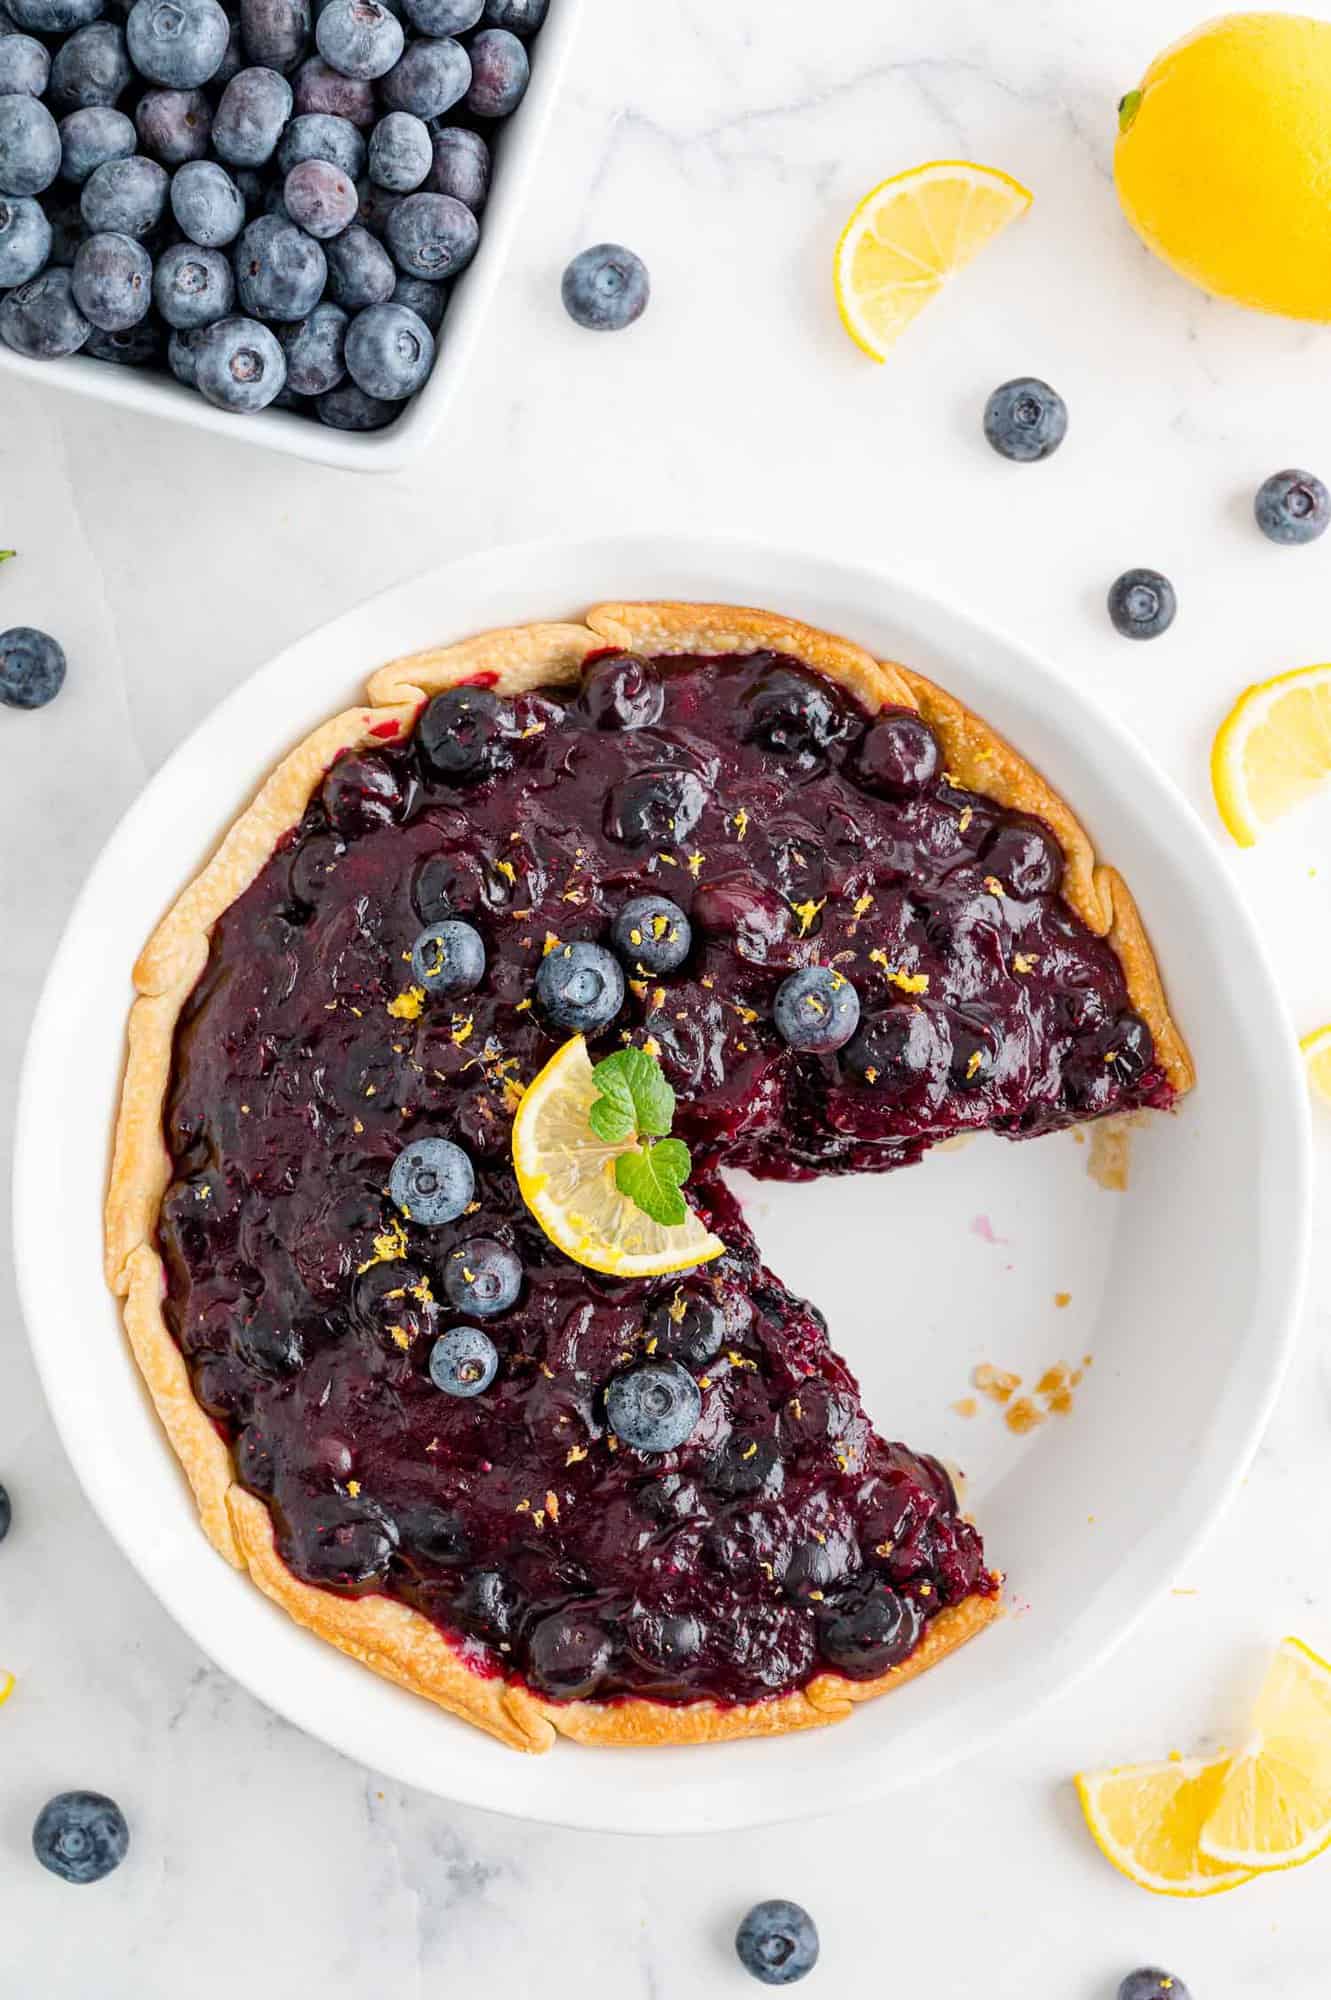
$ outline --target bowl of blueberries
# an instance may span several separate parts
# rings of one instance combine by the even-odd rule
[[[391,469],[418,455],[439,422],[472,345],[499,271],[573,30],[578,0],[6,0],[0,0],[0,368],[133,409],[236,435],[306,458],[361,469]]]

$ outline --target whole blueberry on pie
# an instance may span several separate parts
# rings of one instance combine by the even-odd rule
[[[1131,897],[1055,792],[984,723],[922,677],[781,616],[715,605],[597,606],[583,622],[503,630],[393,663],[280,764],[141,953],[107,1218],[107,1262],[135,1352],[215,1546],[304,1626],[515,1747],[705,1741],[824,1724],[942,1658],[996,1616],[1001,1584],[942,1464],[876,1430],[821,1315],[763,1266],[726,1170],[788,1180],[907,1167],[938,1142],[983,1128],[1019,1140],[1104,1116],[1172,1107],[1193,1077]]]

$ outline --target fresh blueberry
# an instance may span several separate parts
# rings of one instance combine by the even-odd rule
[[[1158,1968],[1141,1968],[1127,1975],[1119,1986],[1117,2000],[1190,2000],[1189,1990],[1182,1980]]]
[[[368,152],[369,177],[378,185],[394,192],[409,193],[421,186],[432,168],[433,154],[430,131],[422,119],[406,111],[393,111],[379,121],[371,133]]]
[[[402,405],[368,396],[352,381],[344,381],[317,399],[317,413],[319,421],[332,428],[352,432],[372,432],[386,427],[394,421],[400,413]]]
[[[485,119],[501,119],[511,114],[524,97],[529,80],[529,60],[523,42],[506,29],[490,27],[475,35],[470,44],[471,83],[465,98],[465,108],[473,116]]]
[[[467,53],[457,41],[447,38],[439,40],[421,39],[412,41],[389,73],[383,77],[378,88],[382,102],[394,110],[407,112],[423,120],[443,115],[464,97],[471,81],[471,67]]]
[[[677,1450],[692,1435],[701,1411],[702,1395],[694,1378],[675,1360],[647,1364],[615,1378],[606,1390],[606,1417],[610,1428],[623,1444],[642,1453],[657,1454]]]
[[[120,111],[104,107],[92,107],[71,113],[60,121],[59,130],[62,150],[61,173],[63,179],[81,187],[99,166],[118,159],[127,159],[136,152],[135,124]]]
[[[19,354],[36,359],[59,358],[76,352],[86,341],[92,328],[73,300],[70,270],[64,267],[52,266],[8,293],[0,303],[0,340]]]
[[[318,396],[337,386],[345,376],[344,349],[349,317],[339,306],[328,300],[319,303],[305,319],[282,327],[278,333],[286,355],[288,385],[295,393],[305,396]]]
[[[485,0],[484,17],[488,25],[508,30],[520,36],[528,36],[535,33],[543,23],[548,9],[548,0]]]
[[[499,1357],[493,1342],[480,1328],[460,1325],[445,1333],[433,1343],[428,1364],[431,1381],[443,1393],[462,1398],[471,1398],[481,1394],[490,1387],[498,1371]]]
[[[566,311],[579,326],[592,331],[614,331],[626,328],[640,318],[650,299],[650,283],[646,265],[632,251],[614,243],[602,243],[584,250],[569,263],[562,277],[561,294]]]
[[[400,21],[379,0],[331,0],[317,19],[314,37],[321,57],[343,76],[359,80],[373,80],[385,76],[401,56],[406,41]]]
[[[450,994],[473,991],[484,978],[486,966],[485,944],[480,934],[471,924],[457,920],[447,920],[425,930],[415,939],[411,952],[413,978],[429,992]]]
[[[230,35],[230,23],[218,0],[135,0],[126,25],[130,57],[141,75],[155,83],[177,89],[193,89],[213,79],[224,59]]]
[[[0,96],[0,192],[20,198],[33,196],[48,188],[60,170],[61,142],[56,122],[44,104],[24,91]]]
[[[510,706],[485,688],[459,687],[436,696],[425,709],[418,727],[418,739],[427,768],[436,776],[452,784],[467,783],[486,778],[507,767],[511,761],[510,741],[515,729]]]
[[[293,167],[283,183],[282,197],[289,219],[319,240],[337,235],[351,223],[357,212],[357,194],[353,182],[341,168],[321,160],[306,160]]]
[[[422,192],[405,197],[390,216],[387,227],[388,245],[398,266],[410,275],[435,280],[451,277],[466,266],[474,255],[479,238],[479,227],[475,215],[463,203],[450,196]]]
[[[43,269],[47,262],[52,247],[52,229],[43,209],[35,199],[0,197],[0,290],[22,285]]]
[[[590,942],[575,942],[554,947],[543,959],[535,977],[535,996],[549,1025],[570,1032],[592,1033],[606,1026],[618,1015],[623,1003],[625,988],[623,973],[617,959],[605,948]]]
[[[242,69],[224,88],[213,118],[211,145],[218,157],[232,167],[260,167],[272,158],[284,128],[292,114],[294,100],[291,86],[278,71],[261,67]]]
[[[176,223],[191,242],[206,248],[221,248],[234,241],[245,223],[245,205],[237,184],[218,162],[201,160],[184,163],[174,175],[171,185],[171,201]]]
[[[679,906],[664,896],[649,894],[632,899],[619,911],[612,925],[611,936],[616,949],[631,967],[650,974],[665,974],[677,970],[687,958],[692,943],[692,933],[688,918]]]
[[[94,169],[83,186],[80,204],[85,225],[91,232],[113,232],[141,238],[156,228],[164,212],[170,179],[162,165],[141,155],[109,160]]]
[[[51,58],[45,46],[34,38],[15,32],[0,38],[0,97],[15,94],[25,94],[40,98],[46,89],[51,69]]]
[[[243,33],[239,20],[231,18],[227,46],[217,70],[209,81],[214,91],[218,92],[237,74],[250,63],[251,59],[245,49]]]
[[[251,62],[284,72],[294,69],[305,53],[310,40],[311,16],[309,0],[239,0],[240,22],[245,50]]]
[[[1161,635],[1173,624],[1177,609],[1177,600],[1173,586],[1165,576],[1153,569],[1139,568],[1124,572],[1111,586],[1108,595],[1108,610],[1115,628],[1122,636],[1136,640],[1149,640]]]
[[[54,1875],[71,1884],[82,1885],[99,1881],[114,1871],[126,1858],[130,1836],[126,1818],[112,1799],[91,1791],[71,1791],[52,1798],[40,1812],[33,1827],[32,1844],[37,1860]]]
[[[425,322],[407,306],[386,303],[365,309],[354,317],[346,339],[346,366],[353,380],[368,394],[384,400],[398,400],[412,395],[428,377],[434,356],[434,338]]]
[[[742,1920],[736,1932],[735,1949],[745,1970],[767,1985],[787,1985],[802,1979],[816,1964],[819,1954],[819,1936],[813,1920],[799,1904],[775,1898],[755,1905]]]
[[[51,68],[49,90],[52,100],[63,111],[99,106],[112,106],[131,82],[132,73],[123,28],[104,20],[79,30],[68,38],[55,55]]]
[[[322,246],[293,223],[276,216],[264,216],[246,225],[233,254],[239,300],[244,311],[262,320],[291,321],[305,317],[322,297],[328,272]]]
[[[868,790],[888,798],[905,799],[919,795],[933,780],[942,765],[937,740],[922,719],[907,710],[880,715],[866,732],[858,748],[856,764],[859,782]]]
[[[50,635],[32,627],[14,627],[0,634],[0,702],[14,708],[35,709],[44,706],[58,694],[65,679],[66,661],[63,649]]]
[[[354,223],[337,237],[329,240],[325,249],[329,294],[336,303],[351,312],[386,301],[392,295],[397,275],[392,261],[384,247],[360,223]]]
[[[517,1300],[521,1288],[523,1269],[521,1259],[511,1247],[493,1238],[479,1236],[467,1240],[450,1254],[444,1266],[443,1286],[446,1297],[457,1310],[488,1318],[507,1312]]]
[[[400,193],[382,187],[366,174],[357,181],[357,192],[359,203],[359,219],[371,235],[382,242],[386,236],[389,217],[405,197]]]
[[[104,0],[8,0],[6,11],[18,29],[33,34],[63,34],[71,32],[100,18],[104,11]]]
[[[173,331],[170,335],[167,346],[167,361],[169,370],[176,380],[188,387],[193,388],[197,386],[197,363],[194,334]]]
[[[407,1218],[422,1227],[433,1228],[454,1221],[467,1209],[474,1196],[474,1172],[470,1158],[461,1147],[446,1139],[430,1137],[411,1142],[396,1156],[389,1179],[390,1197]]]
[[[1331,497],[1325,484],[1313,474],[1297,469],[1287,469],[1271,475],[1258,489],[1254,502],[1255,518],[1260,529],[1270,540],[1284,546],[1302,545],[1319,538],[1331,523]]]
[[[408,20],[420,34],[432,37],[450,37],[463,33],[477,25],[481,17],[483,0],[404,0],[404,11]]]
[[[152,302],[153,264],[142,245],[127,235],[103,232],[88,237],[77,250],[72,271],[72,287],[75,304],[94,327],[110,332],[126,330],[144,317]]]
[[[791,1048],[809,1053],[831,1054],[848,1044],[859,1025],[860,1005],[857,989],[840,973],[830,966],[809,966],[789,975],[778,988],[774,1003],[774,1023],[783,1041]]]
[[[983,422],[985,436],[996,453],[1017,463],[1044,460],[1056,451],[1067,433],[1068,413],[1062,398],[1047,384],[1036,378],[1015,378],[995,388],[986,403]]]
[[[155,316],[150,314],[132,327],[112,332],[94,328],[79,353],[82,357],[108,364],[133,367],[144,367],[161,363],[163,349],[163,328]]]
[[[172,169],[202,158],[207,154],[213,114],[208,100],[201,90],[160,90],[145,92],[135,108],[134,121],[142,150]]]
[[[641,771],[611,787],[603,808],[603,826],[608,837],[634,847],[648,846],[658,851],[688,838],[698,823],[706,803],[706,794],[701,779],[692,771],[673,768]]]
[[[358,128],[347,119],[326,114],[302,114],[293,118],[284,131],[277,152],[277,167],[284,177],[296,166],[310,159],[321,160],[338,167],[354,181],[363,172],[366,158],[366,140]]]
[[[907,1658],[914,1649],[923,1626],[923,1619],[915,1599],[902,1596],[873,1574],[862,1575],[819,1607],[819,1644],[823,1657],[850,1679],[873,1679]]]
[[[407,307],[420,317],[432,333],[437,335],[444,316],[447,295],[445,286],[400,273],[397,279],[392,296],[392,303]]]
[[[370,128],[377,118],[374,91],[370,81],[346,76],[318,56],[306,59],[296,74],[294,86],[296,112],[301,115],[327,115],[343,118],[359,128]]]
[[[8,1536],[12,1522],[12,1504],[7,1489],[0,1484],[0,1543]]]
[[[191,243],[175,244],[161,254],[152,277],[153,300],[164,322],[178,330],[191,330],[219,320],[231,311],[234,300],[234,278],[229,261],[221,250],[204,248]]]
[[[285,363],[282,350],[272,330],[253,319],[238,315],[225,318],[193,332],[192,341],[195,364],[195,385],[211,405],[231,413],[250,413],[267,408],[285,385]]]
[[[454,197],[478,215],[483,208],[489,192],[491,164],[489,149],[481,135],[466,127],[437,125],[431,134],[432,162],[425,184],[426,190]]]
[[[596,728],[606,730],[631,730],[650,727],[659,720],[664,708],[664,690],[660,677],[649,662],[629,654],[613,653],[598,658],[585,670],[578,694],[578,706]]]

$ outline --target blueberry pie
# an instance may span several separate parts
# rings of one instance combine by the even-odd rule
[[[107,1211],[107,1266],[137,1358],[216,1548],[298,1621],[344,1651],[517,1748],[702,1742],[825,1724],[941,1659],[996,1616],[1000,1583],[941,1463],[878,1434],[820,1315],[763,1266],[724,1169],[789,1180],[908,1166],[938,1142],[982,1127],[1013,1139],[1177,1102],[1193,1076],[1131,898],[1054,791],[980,720],[922,677],[785,617],[719,605],[597,606],[584,621],[494,632],[382,668],[359,706],[328,721],[281,762],[142,951]],[[592,1162],[602,1209],[642,1215],[647,1254],[616,1263],[552,1165],[539,1201],[515,1136],[552,1065],[584,1080],[563,1141]],[[584,1232],[557,1248],[542,1200]]]

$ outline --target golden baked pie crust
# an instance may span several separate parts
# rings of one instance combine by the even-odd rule
[[[481,673],[501,695],[576,679],[589,652],[611,646],[659,655],[781,652],[834,679],[871,712],[883,706],[914,707],[935,730],[957,784],[1044,820],[1058,836],[1065,858],[1064,896],[1090,929],[1108,939],[1120,959],[1132,1004],[1151,1029],[1161,1066],[1180,1095],[1195,1080],[1187,1048],[1169,1014],[1155,959],[1131,896],[1117,872],[1097,863],[1089,838],[1059,795],[988,725],[931,682],[834,635],[763,610],[666,602],[597,605],[582,623],[536,624],[499,630],[395,660],[371,676],[366,704],[328,719],[285,756],[151,935],[135,966],[125,1070],[105,1212],[105,1267],[109,1286],[121,1298],[127,1335],[167,1437],[190,1482],[205,1532],[215,1548],[298,1623],[368,1667],[520,1750],[544,1751],[561,1735],[588,1745],[634,1747],[714,1742],[823,1726],[936,1664],[1000,1614],[996,1598],[973,1597],[936,1615],[907,1662],[867,1682],[823,1672],[792,1694],[748,1704],[666,1703],[643,1699],[555,1702],[467,1662],[465,1648],[408,1605],[382,1595],[346,1597],[300,1582],[279,1558],[269,1509],[236,1482],[229,1448],[194,1396],[186,1365],[163,1314],[164,1270],[156,1245],[157,1220],[172,1168],[162,1128],[176,1021],[207,959],[212,926],[259,875],[279,840],[299,823],[315,789],[338,754],[374,747],[409,732],[425,699]]]

